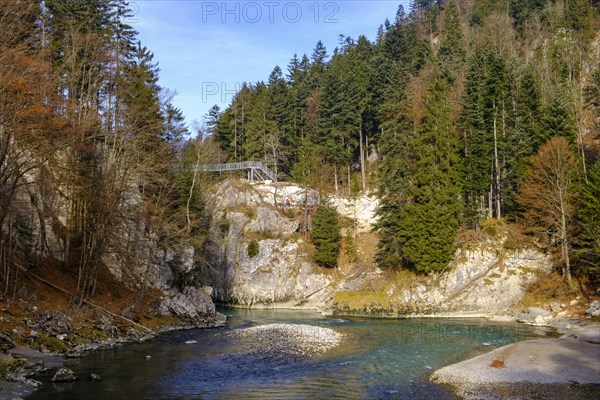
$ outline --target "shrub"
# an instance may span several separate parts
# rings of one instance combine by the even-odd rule
[[[259,244],[257,240],[251,240],[248,245],[247,252],[249,257],[252,258],[259,254]]]

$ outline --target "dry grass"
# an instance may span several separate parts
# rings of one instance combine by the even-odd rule
[[[472,230],[464,229],[459,232],[457,239],[457,244],[459,248],[470,250],[479,247],[483,244],[492,242],[494,246],[496,241],[502,239],[502,248],[506,250],[515,250],[530,247],[540,247],[533,237],[525,235],[523,229],[519,225],[508,223],[503,219],[489,219],[482,222],[479,230]]]
[[[368,280],[364,287],[360,290],[335,292],[333,299],[337,309],[351,311],[361,311],[374,308],[395,310],[398,304],[398,295],[404,290],[421,283],[424,278],[409,271],[384,271],[383,274]]]
[[[576,293],[568,286],[559,273],[553,271],[549,274],[543,273],[539,273],[536,281],[527,287],[524,297],[521,300],[516,306],[519,308],[546,306],[551,302],[564,302],[568,303]]]

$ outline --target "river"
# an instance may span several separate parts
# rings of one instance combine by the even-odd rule
[[[103,399],[376,399],[455,399],[445,387],[429,383],[428,377],[435,369],[491,350],[509,343],[553,334],[545,328],[536,328],[514,323],[494,323],[477,319],[383,319],[323,317],[316,313],[300,311],[222,309],[228,316],[227,327],[212,329],[198,329],[165,333],[150,341],[95,351],[80,359],[67,361],[67,366],[75,371],[80,379],[74,383],[50,384],[50,375],[41,377],[45,384],[26,399]],[[240,352],[239,348],[252,348],[252,342],[240,346],[239,337],[230,334],[232,330],[269,323],[311,324],[332,328],[346,337],[340,346],[317,357],[290,357],[271,353]],[[91,381],[90,374],[100,375],[101,381]],[[260,340],[252,337],[246,340]]]

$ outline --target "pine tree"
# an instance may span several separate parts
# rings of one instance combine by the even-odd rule
[[[599,274],[600,272],[600,160],[596,162],[589,171],[588,182],[582,189],[580,199],[581,205],[578,212],[578,216],[582,229],[580,239],[581,257],[585,262],[589,271],[588,275],[594,280],[598,281],[600,278]]]
[[[172,143],[179,143],[189,132],[185,123],[185,119],[180,109],[174,106],[169,101],[162,112],[165,123],[161,136],[163,140]]]
[[[460,123],[463,133],[463,164],[464,194],[466,217],[472,227],[477,227],[482,216],[482,211],[487,206],[484,197],[490,185],[490,157],[492,146],[491,138],[486,132],[484,96],[485,78],[482,67],[485,59],[481,52],[476,52],[470,61],[467,76],[463,106],[463,112],[460,118]]]
[[[313,219],[312,236],[313,242],[315,246],[315,251],[314,258],[317,263],[325,267],[333,268],[337,266],[337,261],[339,253],[340,239],[340,232],[338,216],[336,209],[323,203],[318,209]]]
[[[209,109],[207,117],[207,133],[215,138],[219,135],[218,128],[218,122],[222,114],[221,110],[219,106],[215,104]],[[220,138],[216,140],[225,142],[226,140]]]
[[[542,122],[543,124],[543,131],[546,139],[556,136],[560,136],[564,137],[572,143],[576,143],[575,119],[574,106],[566,89],[561,88],[557,88],[551,98],[549,104],[546,105]]]
[[[400,223],[399,234],[403,244],[402,251],[404,263],[419,272],[439,271],[446,268],[454,253],[454,242],[458,232],[461,207],[460,195],[459,158],[458,136],[452,124],[450,115],[451,111],[447,98],[448,88],[438,73],[434,73],[425,101],[425,110],[417,128],[416,134],[411,146],[414,152],[414,174],[406,203],[403,207]]]
[[[311,65],[313,66],[317,66],[322,67],[325,63],[327,59],[327,51],[325,46],[320,39],[313,50],[313,52],[311,58]]]
[[[463,34],[462,29],[458,15],[458,11],[454,1],[449,1],[444,14],[444,20],[442,28],[440,46],[438,56],[442,66],[442,70],[444,74],[449,80],[449,82],[453,82],[455,78],[454,72],[459,64],[464,61],[465,53]]]
[[[390,175],[390,185],[379,212],[381,216],[386,215],[389,219],[379,224],[383,237],[392,232],[397,236],[396,240],[387,238],[380,245],[381,253],[379,257],[380,263],[385,265],[400,259],[403,265],[419,272],[425,273],[443,270],[454,254],[454,242],[459,226],[459,218],[461,209],[460,188],[458,135],[454,129],[450,116],[451,110],[446,97],[448,88],[440,73],[436,71],[429,86],[425,101],[425,109],[414,134],[404,136],[392,142],[396,148],[395,157],[401,162],[395,167],[391,163],[386,175]],[[395,172],[401,174],[401,179],[393,178]]]

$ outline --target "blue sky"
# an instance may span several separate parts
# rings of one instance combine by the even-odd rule
[[[153,52],[160,68],[160,86],[178,92],[172,103],[182,110],[189,125],[194,120],[201,121],[211,107],[216,103],[223,109],[230,103],[234,92],[242,82],[265,81],[275,65],[279,65],[285,73],[287,65],[294,53],[310,55],[318,40],[322,40],[330,54],[337,45],[341,34],[355,38],[362,34],[373,41],[379,26],[387,18],[393,21],[399,3],[408,8],[408,0],[388,0],[294,1],[280,0],[236,1],[164,0],[135,0],[130,3],[135,14],[129,22],[139,33],[140,40]]]

